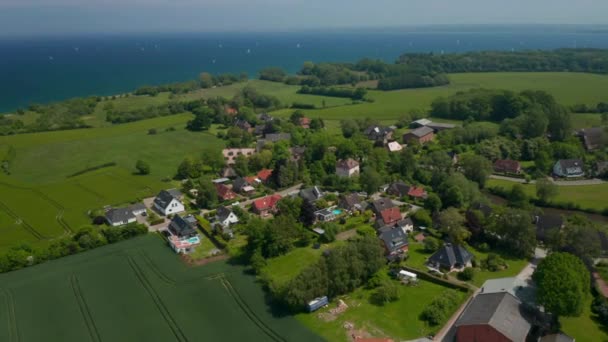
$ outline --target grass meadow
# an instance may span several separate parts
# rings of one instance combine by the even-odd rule
[[[131,341],[138,340],[161,341],[319,341],[321,340],[292,317],[273,313],[273,309],[264,302],[264,296],[253,276],[245,274],[243,268],[222,262],[207,265],[203,267],[187,268],[158,236],[150,235],[22,270],[0,275],[0,341],[60,341],[64,342],[97,341]]]

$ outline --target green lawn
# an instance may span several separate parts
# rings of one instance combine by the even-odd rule
[[[593,113],[573,113],[571,117],[572,117],[572,122],[574,130],[575,129],[587,128],[592,127],[597,127],[602,125],[601,118],[601,114]]]
[[[413,339],[427,336],[438,331],[442,325],[432,328],[418,318],[421,313],[432,300],[451,290],[442,286],[422,280],[418,287],[410,287],[403,285],[399,286],[400,297],[398,301],[381,306],[370,303],[371,290],[360,289],[342,298],[349,308],[335,320],[327,321],[319,317],[319,313],[327,312],[336,306],[335,300],[328,308],[322,309],[314,313],[305,313],[297,315],[297,319],[324,338],[329,341],[351,341],[344,326],[346,322],[354,323],[356,329],[363,329],[375,337],[388,337],[396,341]],[[467,293],[457,292],[462,303],[466,299]]]
[[[275,315],[275,311],[265,303],[263,291],[252,276],[245,273],[242,267],[220,262],[192,268],[187,267],[159,237],[153,235],[143,237],[18,271],[0,275],[0,306],[0,341],[56,341],[69,342],[92,341],[256,341],[280,340],[299,341],[321,341],[318,337],[291,316]]]
[[[563,332],[576,339],[577,342],[587,342],[608,341],[608,330],[602,326],[599,322],[596,321],[596,316],[591,311],[591,300],[584,306],[585,309],[580,317],[565,318],[565,317],[560,318],[561,328]]]
[[[552,201],[559,203],[565,203],[572,202],[577,204],[586,209],[604,210],[608,208],[608,202],[606,202],[606,198],[608,198],[608,183],[603,183],[605,184],[586,186],[559,186],[559,193]],[[486,186],[489,187],[501,187],[509,190],[515,183],[509,181],[490,179]],[[532,198],[536,197],[536,189],[534,184],[523,184],[526,194]]]

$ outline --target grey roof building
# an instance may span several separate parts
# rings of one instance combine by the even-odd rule
[[[564,221],[561,215],[549,214],[544,215],[539,215],[534,217],[536,228],[536,236],[538,241],[546,242],[550,237],[558,232],[562,229],[564,225]]]
[[[560,177],[582,177],[585,175],[584,168],[584,164],[582,160],[578,159],[562,159],[557,162],[554,166],[553,171],[554,174]]]
[[[198,234],[195,228],[196,223],[196,219],[193,217],[182,217],[178,215],[175,215],[172,220],[169,226],[169,230],[174,234],[181,238],[194,236]]]
[[[375,213],[377,216],[381,215],[381,212],[387,209],[388,209],[392,208],[396,206],[391,199],[387,198],[379,198],[379,199],[372,202],[372,209]]]
[[[387,255],[393,255],[402,251],[407,251],[409,246],[407,236],[403,230],[398,228],[388,227],[384,227],[379,230],[379,237],[383,244],[385,248]]]
[[[456,341],[502,341],[525,342],[531,327],[523,312],[521,302],[515,297],[506,291],[501,293],[479,294],[473,299],[466,308],[455,324],[456,330]]]
[[[105,215],[106,219],[110,225],[115,226],[125,225],[136,221],[136,218],[131,209],[127,207],[128,208],[114,208],[107,211]]]
[[[305,200],[310,202],[314,202],[320,199],[324,196],[324,194],[317,186],[313,186],[315,187],[300,190],[299,196]]]
[[[355,210],[362,211],[367,208],[367,203],[361,200],[361,196],[357,193],[352,193],[350,194],[344,195],[340,198],[339,205],[340,208],[351,211],[357,211]]]
[[[589,128],[581,129],[578,134],[587,150],[590,151],[597,149],[608,143],[608,132],[605,128],[601,127],[595,127],[593,128]]]
[[[432,267],[449,270],[462,268],[467,267],[470,263],[473,257],[474,256],[463,247],[459,245],[454,245],[450,243],[446,243],[428,259],[428,265]]]

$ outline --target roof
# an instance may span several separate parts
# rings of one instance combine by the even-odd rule
[[[398,229],[389,227],[385,227],[380,229],[379,233],[379,237],[382,241],[389,252],[393,252],[397,250],[401,249],[406,246],[408,246],[408,241],[407,236],[402,229]]]
[[[463,266],[470,262],[472,258],[472,254],[463,247],[459,245],[453,245],[450,243],[446,243],[428,259],[429,263],[438,265],[445,268],[450,269],[457,265]]]
[[[224,200],[230,200],[236,198],[237,195],[233,192],[230,188],[223,184],[217,184],[215,185],[217,193],[220,198]]]
[[[300,126],[307,128],[305,127],[308,127],[310,125],[311,119],[307,117],[303,117],[299,119]]]
[[[432,123],[432,121],[428,119],[423,118],[412,122],[411,124],[414,125],[425,126]]]
[[[353,209],[354,206],[361,203],[361,199],[358,193],[351,193],[343,196],[340,201],[341,206],[345,209]]]
[[[237,176],[236,171],[231,167],[226,167],[221,171],[220,176],[224,178],[232,178]]]
[[[323,197],[323,192],[316,186],[314,186],[314,187],[301,190],[299,193],[300,197],[301,197],[305,200],[312,202],[313,202]]]
[[[255,208],[260,211],[263,210],[267,210],[276,206],[277,202],[282,198],[282,196],[278,194],[274,194],[274,195],[267,196],[256,200],[253,202],[254,209]]]
[[[477,295],[469,304],[466,308],[455,324],[456,327],[476,325],[488,325],[490,326],[512,341],[525,341],[531,326],[522,313],[521,304],[517,298],[506,292],[501,293],[483,294]]]
[[[389,142],[387,145],[388,148],[390,152],[397,152],[402,150],[403,149],[402,145],[398,142],[394,141],[395,142]]]
[[[386,192],[395,195],[402,197],[407,195],[407,194],[410,190],[410,186],[401,181],[400,181],[392,183],[387,189]]]
[[[367,128],[364,132],[365,135],[370,139],[376,140],[378,139],[382,139],[386,138],[392,134],[393,130],[389,127],[384,126],[372,125]]]
[[[178,200],[176,196],[169,191],[165,190],[161,190],[157,196],[156,197],[154,201],[155,204],[164,209],[166,209],[170,203],[174,200]]]
[[[428,135],[435,132],[434,131],[432,128],[431,128],[424,126],[419,128],[418,128],[405,134],[407,137],[407,135],[411,135],[421,138]]]
[[[596,127],[592,128],[587,128],[579,130],[579,135],[582,139],[586,149],[589,150],[593,150],[599,148],[604,142],[605,137],[608,137],[608,133],[606,133],[606,129],[601,127]]]
[[[423,242],[426,238],[426,237],[423,233],[419,233],[413,238],[418,242]]]
[[[245,120],[240,119],[235,122],[235,126],[243,130],[247,130],[251,129],[252,125],[248,122]]]
[[[266,113],[262,113],[258,115],[258,119],[262,120],[263,121],[272,121],[273,119],[273,118],[270,114]]]
[[[220,178],[216,179],[212,180],[212,181],[214,184],[218,184],[225,183],[231,181],[227,178]]]
[[[304,155],[306,151],[306,147],[298,146],[294,147],[291,147],[290,150],[291,153],[294,158],[296,157],[300,157]]]
[[[382,211],[380,217],[381,215],[382,220],[386,225],[393,224],[402,219],[401,214],[398,207],[391,207],[393,208],[389,208]]]
[[[406,217],[405,219],[400,220],[397,224],[398,227],[403,227],[401,228],[408,226],[413,226],[413,222],[411,218],[410,217]]]
[[[505,160],[501,159],[498,159],[494,164],[494,170],[497,171],[503,171],[515,173],[520,171],[521,167],[521,165],[518,161],[506,159]]]
[[[584,165],[584,163],[579,159],[563,159],[556,162],[561,165],[562,170],[568,174],[577,174],[581,172]]]
[[[237,177],[233,182],[233,190],[237,192],[243,191],[244,187],[248,186],[250,184],[247,179],[246,179],[242,177]]]
[[[328,216],[335,215],[332,208],[326,208],[319,210],[313,213],[316,215]]]
[[[557,334],[547,335],[541,338],[539,342],[575,342],[575,339],[563,333],[559,333]]]
[[[563,227],[564,221],[561,215],[549,214],[544,215],[539,215],[535,217],[536,235],[538,240],[543,241],[548,237],[547,235],[552,231],[559,230]]]
[[[273,170],[269,169],[263,169],[257,173],[257,178],[264,182],[268,180],[272,174]]]
[[[223,221],[227,219],[232,213],[232,211],[228,208],[224,206],[220,206],[216,211],[216,217],[217,217],[219,221]]]
[[[176,189],[171,189],[167,190],[174,198],[179,199],[183,197],[183,195],[180,190]]]
[[[395,207],[395,205],[391,199],[385,198],[379,198],[372,203],[372,207],[374,211],[378,214],[380,214],[383,210]]]
[[[416,198],[422,198],[427,196],[427,194],[425,190],[421,187],[411,186],[407,194],[409,196]]]
[[[131,212],[140,211],[146,211],[147,209],[145,205],[143,203],[139,202],[140,203],[131,204],[133,205],[128,206],[128,208]]]
[[[131,209],[127,207],[128,208],[116,208],[108,210],[105,215],[106,219],[111,223],[115,223],[128,222],[128,221],[136,218]]]
[[[197,234],[196,230],[193,225],[184,218],[178,215],[175,215],[172,220],[169,226],[174,233],[180,237],[192,235]]]
[[[351,158],[347,158],[349,159],[340,160],[338,161],[336,166],[337,168],[346,169],[350,170],[359,166],[359,163],[355,160]]]
[[[481,288],[480,292],[484,294],[493,293],[501,293],[506,292],[518,298],[522,302],[531,304],[535,303],[536,293],[535,289],[524,280],[517,277],[510,277],[506,278],[490,279],[485,281]]]
[[[425,125],[426,126],[435,130],[435,131],[439,131],[448,129],[452,129],[456,127],[456,125],[455,124],[443,123],[431,122]]]

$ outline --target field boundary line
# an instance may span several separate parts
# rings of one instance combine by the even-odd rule
[[[75,275],[71,275],[70,280],[73,292],[76,298],[80,310],[86,325],[90,337],[93,342],[101,342],[101,339],[98,330],[96,326],[89,307],[86,301],[83,293],[79,283],[78,277]]]
[[[157,265],[152,261],[147,253],[141,249],[138,249],[139,254],[141,255],[147,265],[159,279],[169,285],[176,285],[177,283],[176,281],[167,275],[159,269],[158,265]]]
[[[27,231],[35,237],[36,239],[41,240],[47,239],[46,237],[39,232],[22,218],[11,210],[6,204],[1,201],[0,202],[0,210],[4,211],[7,214],[12,218],[16,220],[21,222],[21,226]]]
[[[262,332],[268,336],[271,340],[279,342],[284,342],[288,341],[271,328],[262,320],[256,314],[243,299],[224,274],[220,274],[218,278],[231,297],[234,299],[237,304],[253,324],[257,326]]]
[[[146,276],[132,256],[128,256],[127,258],[130,265],[135,275],[138,279],[140,283],[144,288],[156,306],[175,336],[177,341],[182,342],[188,342],[188,339],[181,329],[160,297],[151,284]]]
[[[9,341],[12,342],[19,342],[20,340],[19,331],[16,318],[16,313],[14,297],[12,293],[9,289],[0,289],[0,290],[4,295],[6,302],[6,306],[8,317]]]
[[[78,187],[84,191],[96,197],[100,200],[104,201],[107,199],[103,195],[97,192],[96,191],[85,186],[79,182],[74,183],[74,185]]]

